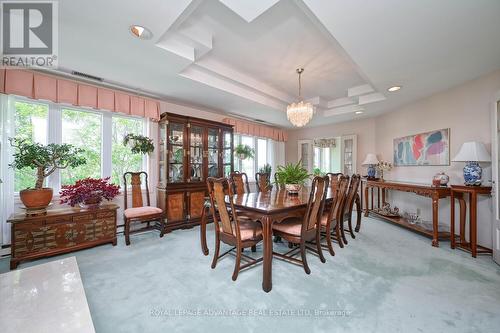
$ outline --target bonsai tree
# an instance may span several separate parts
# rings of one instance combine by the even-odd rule
[[[144,154],[144,155],[152,153],[154,151],[154,147],[153,140],[149,138],[142,135],[138,135],[130,133],[124,137],[123,142],[123,146],[130,146],[132,153],[137,154]]]
[[[235,155],[237,155],[239,159],[244,160],[248,158],[253,158],[255,153],[255,150],[249,146],[247,145],[240,144],[238,145],[237,145],[234,151]]]
[[[68,144],[49,144],[45,146],[38,143],[33,143],[23,139],[13,138],[9,138],[10,143],[16,150],[13,156],[14,160],[10,165],[12,168],[19,169],[27,168],[36,169],[37,177],[35,189],[42,189],[45,178],[51,175],[56,169],[64,169],[68,167],[76,167],[86,163],[86,159],[80,155],[85,151]]]
[[[296,185],[303,185],[310,176],[306,170],[301,165],[301,160],[296,164],[290,163],[283,166],[277,166],[276,177],[277,183],[281,185],[293,184]]]

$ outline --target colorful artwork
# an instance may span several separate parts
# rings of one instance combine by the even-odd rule
[[[438,130],[394,139],[394,166],[432,165],[436,166],[441,165],[449,165],[449,129]]]

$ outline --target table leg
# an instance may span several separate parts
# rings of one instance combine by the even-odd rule
[[[437,196],[433,196],[432,198],[433,222],[433,233],[432,246],[437,247],[439,247],[439,242],[438,238],[439,236],[438,221],[439,217],[438,210],[439,208],[438,203],[439,199]]]
[[[472,257],[476,258],[477,256],[477,200],[477,193],[473,192],[469,194],[469,203],[470,207],[469,218],[469,226],[470,230],[469,232],[470,242]]]
[[[378,187],[377,190],[377,208],[381,209],[379,208],[381,208],[380,203],[380,187]]]
[[[209,255],[209,250],[207,246],[206,233],[206,224],[208,212],[207,213],[208,208],[207,207],[203,207],[200,225],[200,238],[202,251],[205,256]]]
[[[450,201],[450,238],[450,245],[451,249],[455,249],[455,197],[453,189],[451,192]]]
[[[365,209],[364,216],[367,217],[368,217],[369,208],[368,205],[369,200],[368,199],[369,187],[367,186],[366,185],[364,191],[365,201],[364,199],[365,203]]]
[[[463,244],[466,242],[465,237],[466,214],[466,203],[462,193],[461,192],[459,197],[458,197],[460,209],[460,243]]]
[[[384,188],[382,190],[382,206],[384,206],[386,202],[386,192]]]
[[[272,221],[270,217],[264,216],[261,220],[262,225],[263,239],[263,278],[262,287],[265,292],[270,292],[272,289],[272,263],[273,253],[272,230]]]

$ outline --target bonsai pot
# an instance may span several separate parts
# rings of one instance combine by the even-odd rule
[[[52,199],[53,195],[53,188],[43,188],[41,189],[27,189],[20,191],[20,199],[27,209],[42,209],[47,207],[50,203]]]
[[[95,194],[90,197],[84,200],[84,202],[82,202],[79,204],[81,208],[88,209],[95,209],[99,207],[101,203],[102,199],[102,198],[99,194]]]
[[[285,188],[288,193],[291,194],[299,194],[297,193],[301,190],[302,186],[301,184],[285,184]]]

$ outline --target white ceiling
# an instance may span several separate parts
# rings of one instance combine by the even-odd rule
[[[415,0],[411,1],[381,0],[375,1],[353,0],[255,0],[251,2],[238,0],[151,0],[139,2],[128,0],[73,0],[59,2],[59,66],[65,70],[75,70],[102,77],[106,81],[118,83],[162,97],[203,106],[221,112],[229,112],[283,126],[289,126],[284,111],[288,103],[296,99],[297,89],[296,67],[304,67],[302,96],[314,103],[318,111],[310,126],[348,120],[357,117],[353,112],[363,107],[365,117],[392,110],[402,105],[477,77],[500,67],[500,0]],[[144,25],[154,33],[153,39],[146,41],[134,38],[127,30],[131,24]],[[395,84],[404,86],[398,93],[388,93],[386,89]]]

